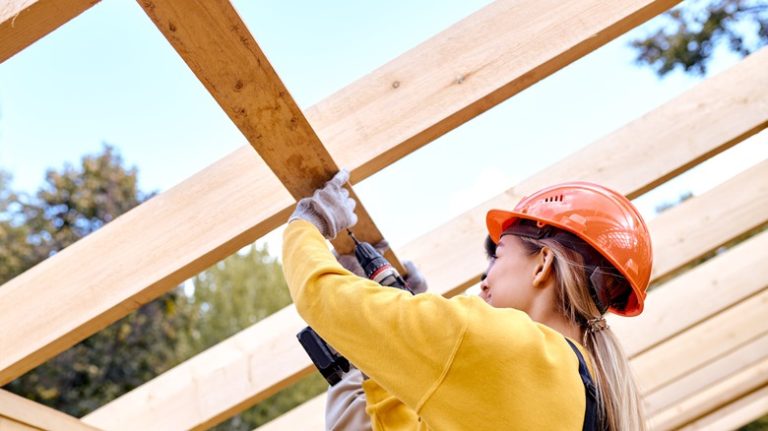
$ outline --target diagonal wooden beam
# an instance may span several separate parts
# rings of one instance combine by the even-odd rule
[[[289,192],[297,200],[310,195],[334,175],[339,168],[288,91],[229,0],[139,0],[139,4],[154,23]],[[359,219],[354,229],[356,236],[361,240],[376,244],[384,238],[358,198],[356,212]],[[341,254],[353,253],[355,244],[347,234],[341,234],[332,241],[335,249]],[[401,273],[405,273],[404,268],[390,249],[385,256]],[[356,198],[353,190],[349,187],[351,195]]]
[[[755,344],[751,342],[737,349],[740,355],[762,356],[762,358],[737,369],[733,366],[718,359],[703,368],[709,368],[716,363],[722,368],[717,372],[725,375],[718,380],[713,380],[707,386],[695,385],[699,389],[685,393],[687,397],[672,404],[664,406],[666,408],[653,414],[649,419],[653,429],[664,430],[679,429],[688,423],[695,423],[703,416],[717,416],[721,410],[727,410],[727,406],[768,384],[768,351],[764,350],[750,352],[746,350]],[[700,342],[709,350],[713,347],[723,349],[717,342],[723,340],[727,342],[725,348],[729,348],[730,338],[720,335],[724,330],[712,324],[708,329],[715,330],[713,337],[703,338],[699,335]],[[694,349],[686,352],[688,356],[677,358],[677,362],[684,362],[687,357],[698,358],[702,353],[695,346],[688,346]],[[699,361],[694,361],[688,364],[692,376],[699,375]],[[757,321],[749,322],[739,316],[737,323],[753,323],[764,331],[765,325]],[[749,330],[731,325],[730,331],[741,335]],[[670,382],[668,386],[677,385],[689,379],[690,375],[685,375],[683,378]],[[756,305],[764,308],[768,301],[763,293],[763,302]],[[728,327],[728,323],[721,320],[719,325]],[[735,356],[731,354],[723,357],[723,359]],[[754,312],[750,312],[753,318],[758,315]],[[726,369],[729,374],[723,374]],[[726,429],[716,427],[711,429]],[[691,389],[690,385],[685,389]]]
[[[244,147],[185,181],[145,203],[11,281],[0,287],[0,328],[15,327],[15,331],[0,331],[0,386],[121,317],[273,229],[287,219],[293,200],[250,147]],[[502,1],[490,5],[307,111],[307,117],[340,165],[350,168],[355,182],[475,116],[583,54],[667,8],[675,2],[632,0],[606,6],[597,0],[557,3],[558,14],[549,14],[532,19],[543,6],[539,1],[528,0],[520,2]],[[708,104],[703,109],[671,110],[670,114],[686,114],[678,122],[666,125],[670,139],[677,129],[679,138],[691,142],[689,154],[673,154],[656,167],[667,176],[681,166],[676,162],[716,154],[765,126],[763,83],[759,74],[748,72],[757,66],[741,66],[739,86],[729,84],[727,77],[714,81],[726,85],[728,92],[713,98],[713,87],[692,98]],[[685,129],[689,117],[723,127]],[[643,143],[657,141],[650,133],[641,134]],[[728,102],[731,111],[716,112]],[[759,63],[759,54],[745,64]],[[253,203],[253,196],[260,196],[258,207]],[[393,88],[393,78],[404,84]],[[386,123],[389,131],[376,129]],[[97,265],[85,265],[81,262],[101,262]],[[458,71],[465,79],[454,79]],[[88,305],[79,300],[88,296]]]
[[[720,255],[686,272],[684,277],[679,277],[671,280],[649,294],[646,303],[646,309],[641,315],[631,319],[624,319],[618,316],[608,316],[609,325],[616,331],[624,334],[622,344],[629,357],[639,355],[687,328],[695,325],[719,310],[747,298],[764,287],[768,278],[768,265],[763,264],[768,248],[768,229],[766,231],[734,247],[726,253]],[[647,336],[651,327],[654,336]],[[763,213],[763,218],[768,217],[768,213]]]
[[[324,393],[287,412],[265,424],[257,428],[260,431],[283,431],[285,430],[320,431],[325,429],[324,424],[325,412],[326,394]]]
[[[723,380],[716,382],[696,393],[692,393],[690,397],[653,416],[651,420],[654,429],[676,429],[695,418],[700,417],[715,411],[732,401],[736,400],[752,391],[768,384],[768,356],[759,361],[740,370],[736,370],[734,374]]]
[[[645,396],[646,413],[650,416],[660,415],[667,411],[674,409],[693,395],[701,393],[739,372],[763,361],[768,355],[768,333],[764,333],[713,361],[703,366],[690,371],[680,378],[664,385],[653,391],[646,391]],[[690,352],[692,356],[698,352]]]
[[[764,318],[768,300],[768,289],[767,288],[694,327],[671,338],[659,346],[632,359],[633,367],[638,376],[642,376],[641,385],[644,391],[654,391],[683,376],[688,372],[702,366],[745,343],[768,331],[768,319]],[[652,331],[654,327],[647,327],[647,331]]]
[[[727,72],[709,79],[678,97],[564,159],[546,168],[451,222],[413,241],[414,247],[402,252],[418,264],[432,286],[451,295],[460,292],[478,282],[481,268],[486,264],[482,253],[464,253],[465,264],[457,265],[447,255],[442,259],[421,259],[414,256],[430,256],[434,249],[448,253],[462,253],[467,244],[480,244],[484,238],[484,217],[488,208],[511,208],[524,196],[551,184],[572,180],[584,180],[605,184],[633,199],[661,183],[764,129],[768,124],[768,97],[756,102],[753,108],[762,113],[754,128],[738,130],[732,121],[739,121],[732,114],[750,98],[759,87],[751,85],[768,85],[768,76],[757,68],[768,67],[768,49],[763,49],[751,64],[742,63]],[[740,79],[751,90],[738,96],[733,92]],[[429,241],[432,237],[443,239],[439,242]],[[687,262],[674,263],[681,266]]]
[[[96,4],[100,0],[4,0],[0,6],[0,64],[4,61]]]
[[[35,427],[30,426],[7,417],[0,415],[0,431],[40,431],[40,429]]]
[[[200,427],[208,426],[248,405],[254,404],[311,372],[312,368],[304,353],[292,339],[292,335],[302,323],[292,306],[247,329],[126,395],[85,417],[85,421],[110,429],[131,417],[146,417],[145,428],[155,424],[160,428],[195,427],[193,420],[205,421]],[[718,211],[733,212],[731,207],[720,204],[722,194],[744,189],[754,183],[768,183],[768,162],[764,162],[708,193],[685,201],[672,216],[653,220],[650,227],[653,233],[661,223],[674,223],[676,228],[695,237],[706,237],[700,231],[711,228],[701,221],[718,215]],[[730,204],[735,208],[746,206],[755,211],[743,211],[747,218],[739,218],[726,229],[719,229],[719,235],[702,242],[701,246],[719,244],[739,235],[749,226],[766,222],[768,211],[762,211],[768,204],[747,194],[734,193]],[[481,255],[476,248],[457,245],[459,253],[435,258],[430,250],[449,250],[440,244],[444,236],[422,237],[403,248],[404,253],[426,264],[439,260],[450,266],[466,266],[472,255]],[[732,273],[745,274],[744,267],[760,257],[768,237],[767,233],[733,250],[738,252],[734,257],[728,253],[710,261],[704,275],[718,277],[723,265]],[[653,335],[639,335],[650,344],[656,344],[671,333],[673,328],[684,329],[687,324],[685,314],[669,321],[666,333],[642,330]],[[662,254],[656,257],[674,260],[663,264],[669,268],[675,268],[699,255],[700,251],[695,248],[687,248],[691,254]],[[460,216],[453,224],[457,233],[462,229],[476,230],[481,240],[485,232],[481,220],[472,226]],[[176,418],[166,413],[156,416],[148,412],[168,412],[171,404],[191,406]],[[703,276],[694,272],[677,282],[681,287],[701,283]],[[226,399],[219,395],[218,404],[204,403],[205,408],[198,407],[208,394],[226,392]],[[672,306],[652,298],[667,290],[663,287],[649,297],[649,303],[660,303],[659,308],[669,310]],[[752,283],[745,286],[733,286],[733,294],[748,292]],[[430,254],[410,253],[415,248],[425,243]],[[479,272],[484,266],[464,269]],[[630,157],[626,161],[627,165],[638,161]],[[262,357],[269,350],[269,361]],[[231,376],[231,380],[223,379],[222,375]],[[275,367],[275,362],[286,366]],[[699,211],[703,207],[710,211]],[[715,266],[719,261],[725,264]],[[733,262],[736,267],[728,267]]]
[[[680,429],[680,431],[715,430],[734,430],[760,417],[768,412],[768,384],[727,405],[716,411],[688,424]]]
[[[41,404],[32,401],[5,390],[0,389],[0,418],[5,417],[17,423],[19,427],[25,426],[30,429],[37,429],[51,431],[97,431],[98,428],[86,424],[78,419]],[[0,420],[0,430],[5,430]],[[14,429],[9,425],[9,429]]]

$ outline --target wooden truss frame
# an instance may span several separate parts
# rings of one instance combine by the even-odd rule
[[[0,329],[0,351],[0,385],[5,384],[283,224],[297,198],[307,195],[341,166],[351,168],[353,185],[678,3],[674,0],[571,0],[500,0],[475,13],[305,111],[300,110],[228,0],[138,0],[144,10],[250,143],[0,287]],[[710,191],[664,213],[650,223],[655,250],[653,279],[662,282],[649,296],[646,312],[635,320],[610,319],[611,325],[623,341],[646,397],[649,417],[655,429],[738,426],[768,411],[768,322],[763,318],[768,300],[768,268],[760,265],[768,254],[768,233],[761,233],[680,275],[678,270],[734,239],[768,224],[768,162],[762,162]],[[757,134],[768,126],[768,49],[762,51],[599,140],[397,250],[419,265],[434,291],[451,297],[476,283],[486,262],[466,244],[480,244],[484,237],[483,216],[490,207],[512,207],[520,197],[549,183],[570,179],[600,181],[633,199],[709,158]],[[304,325],[291,305],[79,420],[0,390],[0,429],[205,429],[257,403],[313,371],[312,366],[292,336]],[[97,0],[12,0],[0,12],[0,62],[7,59],[95,4]],[[322,429],[322,396],[265,425],[264,429]],[[383,237],[361,205],[359,235],[372,243]],[[76,264],[95,259],[111,271]],[[340,240],[334,247],[348,251],[351,244]],[[47,291],[53,279],[59,287]],[[291,175],[299,169],[307,175]]]

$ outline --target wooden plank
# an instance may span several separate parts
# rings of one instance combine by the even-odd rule
[[[362,79],[343,89],[307,112],[307,116],[324,122],[341,118],[333,126],[317,131],[323,142],[345,141],[351,143],[344,153],[331,152],[342,166],[361,166],[353,177],[355,182],[387,166],[412,151],[412,146],[420,147],[464,123],[582,57],[623,33],[679,3],[679,1],[627,1],[606,3],[598,0],[578,1],[538,0],[501,0],[493,3],[402,55],[400,61],[387,64]],[[368,148],[374,148],[383,157],[371,158],[366,155]],[[402,115],[392,116],[392,110],[403,104]],[[393,140],[404,144],[391,146]]]
[[[763,112],[762,118],[754,129],[737,132],[731,123],[722,122],[721,114],[730,117],[734,109],[753,96],[746,92],[733,99],[737,76],[752,82],[744,85],[754,90],[768,85],[768,78],[759,68],[768,66],[768,49],[762,49],[749,63],[743,62],[727,72],[714,77],[592,144],[543,170],[452,221],[424,235],[412,243],[416,246],[402,252],[417,263],[433,288],[453,294],[460,292],[479,281],[480,269],[485,266],[484,255],[467,249],[466,244],[481,244],[485,235],[484,224],[485,214],[489,208],[512,208],[521,197],[554,183],[571,180],[585,180],[604,184],[632,198],[636,197],[699,162],[757,133],[768,125],[768,90],[759,102],[756,98],[754,108]],[[411,256],[429,256],[440,249],[442,259],[419,259]],[[459,253],[465,260],[458,266]],[[728,121],[739,121],[732,116]],[[441,238],[438,242],[430,238]]]
[[[656,390],[644,395],[646,409],[646,413],[652,416],[683,401],[688,397],[706,390],[739,371],[763,360],[768,354],[768,334],[762,334],[753,340],[724,355],[704,366],[691,371],[681,378],[663,386]],[[692,356],[697,352],[690,352]]]
[[[768,161],[766,159],[706,193],[710,197],[706,200],[691,199],[662,213],[653,221],[652,242],[654,249],[654,262],[652,278],[658,279],[710,251],[716,249],[742,232],[746,232],[758,227],[766,222],[764,214],[768,214]],[[668,255],[681,254],[691,257],[689,261],[682,262]],[[757,138],[764,138],[765,132]],[[695,213],[701,217],[692,217]]]
[[[325,430],[324,426],[326,394],[324,393],[283,414],[277,418],[257,428],[260,431],[275,431],[294,430],[311,431],[315,430],[320,431]]]
[[[768,230],[764,232],[734,247],[730,250],[686,272],[684,277],[675,278],[648,294],[645,311],[639,316],[632,319],[624,319],[619,316],[609,315],[606,319],[615,332],[622,334],[622,344],[629,357],[634,357],[718,312],[756,293],[768,284],[768,265],[764,264],[768,247]],[[652,338],[647,335],[650,330],[653,334]],[[763,217],[768,217],[768,213],[763,213]]]
[[[296,200],[309,196],[340,170],[237,13],[229,0],[155,0],[151,2],[138,1],[146,13],[282,183]],[[376,245],[383,237],[358,198],[356,213],[359,218],[354,230],[359,239]],[[351,238],[345,234],[336,237],[332,242],[339,254],[353,253],[355,245]],[[390,248],[386,253],[387,260],[405,275],[405,270]],[[353,190],[349,187],[351,196],[356,198]]]
[[[204,429],[272,395],[296,382],[313,371],[314,367],[296,340],[295,334],[306,325],[297,315],[294,308],[290,306],[283,309],[152,380],[82,418],[84,422],[106,429],[114,430],[123,429],[161,430],[172,429]]]
[[[768,386],[765,386],[720,409],[681,428],[680,431],[713,430],[734,430],[762,416],[768,412]]]
[[[150,200],[81,241],[2,286],[0,290],[0,327],[16,329],[0,333],[0,386],[121,317],[278,226],[287,218],[293,200],[248,146],[244,147],[166,192]],[[382,163],[373,159],[384,158],[388,162],[423,145],[434,136],[409,123],[425,99],[435,106],[451,106],[443,119],[432,119],[432,124],[456,125],[456,86],[441,86],[439,76],[449,70],[466,70],[477,62],[480,53],[504,60],[485,64],[473,73],[475,80],[465,78],[460,94],[465,102],[460,118],[463,122],[497,102],[513,88],[520,90],[539,78],[542,55],[558,63],[562,55],[613,33],[618,22],[626,29],[671,3],[630,1],[608,7],[593,7],[597,2],[570,2],[559,10],[565,13],[531,21],[529,12],[516,19],[518,13],[539,9],[539,3],[531,0],[509,6],[509,2],[494,3],[488,11],[480,11],[353,85],[353,93],[341,92],[306,113],[338,164],[351,169],[353,178],[363,179]],[[704,105],[667,113],[683,115],[677,123],[663,123],[663,130],[678,130],[678,136],[665,135],[688,143],[689,152],[673,154],[662,162],[670,172],[694,159],[720,151],[764,126],[764,77],[754,72],[767,54],[755,54],[725,77],[691,95],[693,102]],[[397,96],[356,102],[351,93],[367,94],[381,85],[382,76],[390,88],[392,75],[380,75],[383,71],[399,71],[398,82],[420,81],[419,85],[399,85]],[[531,46],[547,41],[540,49],[519,51],[524,34],[531,38]],[[398,134],[376,134],[369,128],[388,123]],[[352,112],[366,112],[365,116],[351,116],[332,107],[347,104]],[[568,16],[569,32],[561,32],[561,16]],[[356,142],[347,134],[332,133],[346,128],[358,137]],[[691,118],[703,120],[696,128],[688,131]],[[377,104],[383,115],[373,115],[371,104]],[[645,142],[657,142],[649,131]],[[729,111],[716,112],[721,106],[729,106]],[[97,260],[101,265],[82,265]],[[89,297],[88,305],[78,298]],[[494,27],[494,34],[483,31]],[[703,128],[711,133],[698,134]]]
[[[705,113],[709,98],[716,105],[731,94],[730,87],[737,91],[761,79],[768,84],[768,78],[758,71],[768,57],[768,50],[762,50],[759,57],[752,57],[726,74],[704,83],[667,105],[642,118],[643,126],[633,123],[630,134],[614,133],[596,144],[620,166],[610,169],[611,176],[616,171],[623,172],[621,191],[630,195],[653,181],[658,169],[644,169],[650,164],[662,163],[671,171],[706,152],[711,153],[722,144],[716,140],[732,134],[723,132],[729,128],[719,124],[715,113]],[[286,329],[279,338],[288,346],[272,347],[287,355],[278,359],[274,354],[269,357],[277,363],[294,363],[304,357],[302,366],[280,368],[272,379],[258,382],[240,393],[229,388],[242,386],[211,374],[205,381],[211,384],[185,385],[191,372],[182,370],[173,375],[186,376],[176,383],[153,381],[110,403],[85,418],[89,422],[97,425],[126,423],[127,418],[140,416],[152,417],[146,412],[163,412],[163,417],[148,421],[147,428],[156,421],[173,420],[167,412],[176,410],[165,406],[183,398],[188,409],[180,410],[180,421],[208,417],[221,418],[262,400],[273,384],[281,385],[288,376],[308,370],[309,362],[292,339],[293,333]],[[519,192],[516,187],[404,247],[403,254],[416,262],[430,281],[431,290],[449,295],[462,290],[478,278],[486,263],[478,250],[484,236],[484,215],[489,207],[512,207]],[[600,175],[607,171],[601,163],[582,165],[584,154],[578,153],[558,164],[564,172],[549,169],[523,184],[544,183],[539,175],[547,175],[553,182],[579,171],[581,177],[599,182],[609,182],[612,177]],[[764,117],[768,119],[768,110],[763,101],[748,102],[759,88],[768,89],[767,85],[740,94],[741,105],[734,102],[719,114],[728,116],[740,105],[764,110]],[[254,353],[245,358],[231,358],[231,363],[248,362],[252,368],[272,367]],[[208,394],[221,392],[233,396],[216,404],[207,402]],[[204,361],[203,356],[179,365],[180,369],[197,369],[195,363]],[[653,131],[672,128],[684,124],[676,133],[659,134]],[[754,113],[750,110],[730,119],[737,122]],[[654,155],[669,148],[670,158],[660,159]],[[249,328],[247,334],[242,334],[243,340],[258,333],[258,328]],[[702,123],[689,124],[690,116],[698,116]],[[176,388],[177,394],[163,391],[163,385]],[[672,255],[671,258],[687,261],[685,255]],[[674,103],[688,106],[690,110],[680,110]],[[698,136],[692,143],[687,140],[692,133]],[[652,139],[653,133],[670,140]],[[647,135],[638,142],[634,140],[643,132]],[[675,146],[685,146],[686,151],[675,151]],[[441,259],[432,258],[437,249]],[[619,137],[630,143],[626,148]],[[710,133],[699,134],[702,129],[708,129]],[[672,114],[685,116],[675,120]],[[221,369],[227,369],[227,364],[220,363]],[[477,249],[466,244],[479,244]],[[587,166],[595,168],[595,172],[587,170]],[[207,406],[202,412],[200,404]],[[220,344],[226,347],[228,340]]]
[[[11,418],[8,418],[0,415],[0,431],[39,431],[40,429],[16,421]]]
[[[80,14],[99,2],[99,0],[4,0],[0,8],[0,64],[12,56]]]
[[[5,390],[0,389],[0,415],[10,419],[8,422],[16,422],[16,426],[22,425],[26,427],[21,429],[39,429],[51,431],[96,431],[98,428],[86,424],[78,419],[56,410],[17,395]],[[10,425],[4,424],[0,420],[0,431],[5,426],[9,429],[15,429]]]
[[[675,429],[696,418],[717,410],[721,407],[763,386],[768,385],[768,356],[762,360],[752,365],[713,385],[693,394],[687,399],[653,416],[650,423],[653,429]]]
[[[765,319],[765,311],[768,307],[768,289],[763,291],[721,312],[689,330],[669,339],[655,348],[632,359],[633,367],[637,375],[642,377],[640,384],[645,392],[653,391],[683,376],[691,370],[704,365],[743,344],[768,331],[768,319]]]

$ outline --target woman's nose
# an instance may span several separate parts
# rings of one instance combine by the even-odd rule
[[[481,295],[485,295],[489,289],[489,287],[487,283],[487,272],[483,272],[481,276],[481,282],[480,287],[481,291]]]

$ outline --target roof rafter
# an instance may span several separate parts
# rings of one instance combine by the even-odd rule
[[[87,424],[78,419],[41,404],[32,401],[5,390],[0,389],[0,430],[6,430],[1,423],[3,416],[15,422],[18,427],[26,426],[30,429],[37,429],[53,431],[96,431],[99,429]],[[10,430],[14,428],[9,425]]]
[[[6,60],[99,2],[99,0],[5,0],[0,7],[0,64]]]
[[[691,423],[680,429],[680,431],[711,430],[717,430],[736,429],[756,419],[765,414],[768,409],[768,385],[761,388],[750,393]]]
[[[150,2],[139,2],[146,13],[269,167],[292,196],[297,200],[310,195],[332,177],[339,168],[288,91],[229,0],[190,1],[186,0],[154,0]],[[362,240],[375,244],[384,239],[358,198],[355,211],[359,218],[354,232]],[[354,252],[354,242],[346,235],[340,235],[331,242],[339,253],[348,254]],[[385,257],[401,272],[406,272],[392,251],[388,250]],[[350,186],[351,197],[356,197]]]

